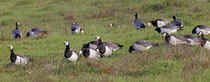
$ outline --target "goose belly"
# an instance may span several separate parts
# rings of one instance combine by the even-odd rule
[[[165,32],[169,34],[174,33],[178,32],[177,31],[177,29],[169,30],[171,29],[165,29],[161,28],[161,33],[164,33]]]
[[[171,38],[169,42],[170,44],[175,45],[186,44],[187,42],[188,41],[183,41],[178,39],[173,36],[171,36]]]
[[[35,36],[35,33],[31,31],[29,31],[29,35],[31,36]]]
[[[74,52],[72,52],[72,56],[66,59],[70,60],[68,61],[76,62],[77,58],[78,60],[78,55]]]
[[[144,51],[149,49],[150,48],[152,47],[146,47],[142,45],[140,45],[134,44],[133,47],[135,51]]]
[[[161,27],[166,25],[166,22],[162,21],[157,21],[157,27]]]
[[[13,62],[17,65],[23,65],[28,63],[28,60],[21,57],[17,56],[17,58],[15,62]]]
[[[99,52],[96,51],[92,49],[89,49],[90,53],[88,57],[88,58],[93,59],[98,57],[99,56]]]
[[[106,51],[105,52],[103,55],[105,56],[109,56],[112,55],[112,49],[107,46],[105,46]]]
[[[203,47],[209,50],[210,50],[210,42],[208,40]]]

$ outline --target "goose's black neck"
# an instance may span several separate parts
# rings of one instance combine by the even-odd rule
[[[16,29],[18,29],[18,23],[16,23]]]
[[[134,52],[134,50],[133,46],[130,46],[128,51],[130,54],[133,50]]]
[[[138,15],[139,14],[135,13],[135,19],[138,19]]]
[[[101,37],[99,40],[98,38],[98,45],[101,45],[102,43]]]
[[[171,36],[167,33],[166,32],[165,40],[168,44],[170,42],[170,38]]]
[[[68,44],[67,46],[66,44],[66,49],[70,50],[68,49],[70,49]]]
[[[10,59],[13,64],[16,60],[16,56],[14,52],[13,53],[13,49],[11,49],[11,54]]]

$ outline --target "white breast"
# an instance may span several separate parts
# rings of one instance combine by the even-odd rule
[[[158,27],[161,27],[166,25],[166,22],[161,21],[157,21]]]
[[[134,44],[133,47],[135,51],[141,51],[139,52],[144,51],[148,49],[142,45],[140,45]]]
[[[112,55],[112,49],[107,46],[105,46],[106,51],[105,52],[103,55],[105,56],[109,56]]]
[[[161,33],[164,33],[165,32],[169,34],[174,33],[178,32],[177,31],[177,29],[169,30],[171,29],[165,29],[161,28]]]
[[[74,52],[72,52],[72,56],[66,59],[70,60],[68,61],[76,62],[77,58],[78,60],[78,55]]]
[[[208,40],[203,47],[209,50],[210,50],[210,42]]]
[[[13,62],[17,65],[23,65],[28,63],[29,61],[28,60],[23,58],[19,56],[17,56],[17,58],[15,62]]]
[[[31,36],[35,36],[35,33],[31,31],[29,31],[29,35]]]
[[[89,49],[90,53],[90,56],[89,54],[88,58],[93,59],[98,57],[99,56],[99,52],[96,51],[92,49]]]

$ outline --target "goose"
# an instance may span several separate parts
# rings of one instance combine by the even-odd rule
[[[16,29],[15,29],[12,31],[12,35],[14,39],[19,38],[23,37],[22,36],[22,32],[23,31],[19,30],[18,25],[19,27],[19,22],[17,20],[16,25]]]
[[[130,54],[133,50],[134,51],[142,52],[149,49],[153,47],[157,47],[159,45],[157,43],[149,41],[144,40],[141,40],[137,41],[129,47],[128,53],[129,52]]]
[[[98,44],[98,49],[100,54],[101,54],[102,57],[106,56],[104,57],[106,57],[110,56],[109,57],[112,55],[112,51],[113,51],[110,47],[104,44],[100,44],[99,46]]]
[[[164,26],[163,26],[159,28],[156,28],[155,31],[157,31],[159,33],[164,33],[165,32],[169,34],[175,33],[180,30],[183,30],[180,26],[168,25]]]
[[[79,24],[73,23],[72,24],[70,27],[70,31],[72,34],[75,33],[84,33],[84,31],[82,29]]]
[[[100,36],[96,36],[96,40],[97,39],[99,44],[102,44],[109,47],[112,51],[115,51],[123,48],[124,45],[121,45],[117,43],[114,43],[110,41],[102,42],[101,37]]]
[[[202,40],[201,37],[192,35],[185,35],[184,38],[189,41],[188,44],[188,45],[192,45],[191,46],[200,44],[201,40]]]
[[[206,49],[210,50],[210,40],[208,40],[204,38],[204,34],[201,32],[198,34],[201,35],[202,40],[201,41],[201,46]]]
[[[36,28],[32,28],[27,34],[26,36],[28,37],[31,36],[33,37],[34,35],[35,37],[40,35],[48,33],[47,32],[47,31],[37,27]]]
[[[100,55],[100,54],[98,49],[88,48],[83,47],[82,49],[78,51],[78,54],[84,54],[82,55],[86,58],[92,59],[96,59],[101,56]]]
[[[170,22],[169,20],[160,19],[156,19],[156,20],[148,22],[148,26],[150,26],[152,24],[154,26],[159,28],[160,27],[168,25]]]
[[[205,35],[206,35],[210,34],[210,27],[206,25],[198,25],[192,30],[192,34],[199,34],[197,33],[201,32]]]
[[[191,41],[189,41],[183,37],[178,35],[169,35],[168,33],[164,32],[163,34],[162,32],[162,37],[166,37],[165,38],[166,43],[168,43],[172,45],[177,45],[186,44],[190,42]]]
[[[13,48],[13,47],[11,44],[9,47],[11,52],[10,59],[13,64],[19,65],[23,65],[27,64],[33,60],[31,59],[30,59],[22,55],[18,55],[14,53]]]
[[[133,22],[134,25],[137,30],[142,29],[146,27],[144,21],[142,19],[138,19],[138,15],[136,11],[134,14],[135,18]]]
[[[64,53],[64,57],[68,60],[72,62],[76,62],[78,58],[78,56],[76,52],[72,50],[71,51],[69,47],[69,43],[70,42],[66,41],[65,40],[64,45],[66,45],[66,48]]]
[[[172,25],[177,26],[183,27],[183,21],[180,19],[176,19],[176,18],[173,14],[173,21],[171,23]]]

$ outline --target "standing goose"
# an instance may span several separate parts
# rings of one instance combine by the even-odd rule
[[[40,35],[48,33],[47,32],[47,31],[40,28],[36,28],[38,27],[31,29],[27,34],[26,36],[28,37],[31,36],[33,37],[34,35],[35,37]]]
[[[144,21],[142,19],[138,19],[138,15],[137,12],[134,13],[135,19],[133,22],[133,23],[137,30],[142,29],[146,27]]]
[[[11,53],[10,59],[13,64],[20,65],[24,65],[30,62],[31,60],[32,62],[32,60],[22,55],[16,55],[13,50],[13,46],[11,45],[9,46]]]
[[[83,47],[82,49],[78,51],[79,54],[83,54],[85,58],[94,59],[98,59],[96,58],[100,57],[100,54],[98,49],[88,48]]]
[[[69,43],[70,42],[66,41],[65,40],[64,45],[66,45],[66,48],[64,53],[64,57],[68,60],[72,62],[76,62],[78,58],[78,56],[75,51],[71,50],[70,51]]]
[[[210,40],[208,40],[204,38],[204,34],[201,32],[198,34],[201,35],[202,40],[201,41],[201,46],[206,49],[210,50]]]
[[[96,40],[97,39],[99,44],[102,44],[107,46],[113,51],[115,51],[123,48],[124,45],[119,45],[121,44],[110,42],[112,41],[102,42],[102,41],[100,36],[96,36]]]
[[[23,37],[22,36],[22,33],[20,29],[19,31],[18,25],[19,27],[19,22],[17,20],[16,25],[16,29],[13,30],[12,35],[14,39],[19,38]]]
[[[186,44],[190,42],[191,41],[186,40],[184,37],[177,35],[169,35],[168,33],[164,32],[163,34],[162,32],[162,37],[166,37],[165,38],[166,43],[168,43],[172,45],[177,45]]]
[[[136,41],[133,45],[130,46],[128,51],[130,54],[133,50],[134,51],[142,52],[151,48],[154,47],[158,46],[158,44],[154,42],[143,40],[138,40],[140,41]]]
[[[103,58],[104,55],[105,57],[110,56],[112,55],[112,51],[113,51],[110,47],[104,44],[99,44],[101,45],[98,45],[99,52]]]
[[[152,25],[151,24],[156,27],[160,28],[160,27],[168,25],[170,22],[169,20],[160,19],[156,19],[156,20],[148,22],[148,26]]]
[[[200,38],[202,37],[191,35],[185,35],[184,38],[189,41],[188,44],[188,45],[192,45],[191,46],[200,44],[202,39]]]
[[[165,32],[169,34],[174,33],[175,33],[180,30],[184,30],[179,26],[169,25],[165,25],[167,26],[163,26],[159,28],[156,28],[155,31],[157,31],[159,33],[164,33]]]
[[[192,31],[193,34],[199,34],[197,33],[201,32],[205,35],[206,35],[210,34],[210,27],[209,27],[206,25],[199,25],[195,27]]]
[[[183,21],[180,19],[176,19],[175,15],[174,17],[173,15],[173,20],[171,24],[175,26],[178,26],[183,27]]]
[[[72,24],[70,27],[70,31],[72,34],[75,33],[84,33],[84,31],[82,29],[79,24],[73,23]]]

